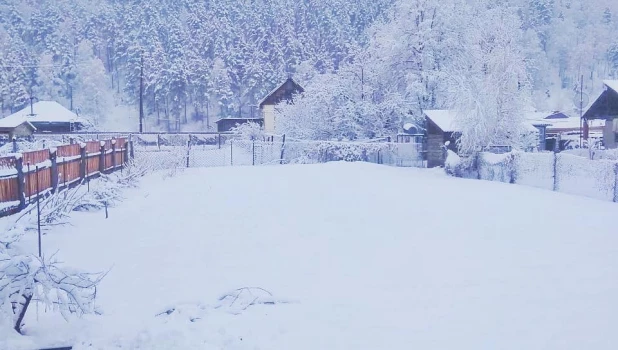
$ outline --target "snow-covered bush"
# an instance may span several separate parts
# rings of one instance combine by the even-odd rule
[[[247,140],[263,140],[265,136],[264,130],[258,123],[252,122],[247,122],[249,123],[238,124],[229,131],[237,135],[240,139]]]
[[[495,154],[493,153],[481,153],[479,159],[479,175],[480,179],[510,183],[514,183],[516,178],[516,165],[514,153]]]
[[[330,142],[325,141],[323,142],[290,142],[285,145],[286,149],[284,155],[286,159],[290,159],[289,163],[297,163],[301,164],[308,163],[322,163],[332,161],[346,161],[350,162],[359,161],[369,161],[371,157],[376,157],[379,151],[385,153],[391,151],[393,146],[385,143],[360,143]]]
[[[94,274],[86,273],[63,266],[53,256],[49,259],[40,258],[30,254],[22,254],[11,249],[0,247],[0,309],[3,317],[10,317],[16,331],[22,334],[23,321],[31,301],[35,298],[49,308],[60,312],[67,321],[70,314],[80,315],[95,313],[96,287],[105,274]]]

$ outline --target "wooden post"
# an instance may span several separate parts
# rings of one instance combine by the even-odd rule
[[[105,141],[101,141],[100,143],[99,166],[99,171],[101,175],[103,175],[105,170]]]
[[[52,192],[55,193],[57,192],[59,180],[59,175],[57,163],[57,152],[56,150],[52,151],[54,152],[50,151],[51,170],[51,178]]]
[[[112,172],[116,170],[116,149],[115,144],[116,146],[116,140],[114,139],[112,139]]]
[[[19,198],[19,204],[18,209],[21,210],[25,208],[26,207],[25,190],[25,178],[23,170],[23,159],[24,158],[20,157],[16,159],[16,163],[17,177],[18,182],[17,186]]]
[[[18,150],[17,147],[16,137],[13,136],[12,140],[13,148],[13,153],[17,153]]]
[[[87,159],[86,146],[87,145],[83,144],[80,149],[80,154],[81,158],[80,165],[80,177],[82,181],[86,179],[87,173]]]

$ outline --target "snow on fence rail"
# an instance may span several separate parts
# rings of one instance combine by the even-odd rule
[[[478,179],[506,182],[531,186],[570,194],[579,195],[610,201],[618,202],[618,162],[603,159],[593,160],[583,157],[565,153],[552,153],[548,152],[534,153],[513,152],[499,155],[487,153],[482,153],[478,163]]]
[[[110,173],[122,168],[130,156],[128,144],[125,138],[100,141],[92,141],[80,144],[61,145],[55,148],[18,153],[0,158],[0,216],[5,216],[21,210],[38,197],[70,186],[78,182],[97,176],[102,173]]]
[[[184,145],[161,137],[161,135],[133,135],[136,162],[153,169],[170,169],[184,167],[243,166],[279,164],[300,164],[321,163],[333,161],[362,161],[397,166],[424,167],[422,144],[408,143],[373,142],[344,142],[322,141],[290,140],[269,138],[265,140],[251,140],[243,139],[229,135],[219,135],[207,142],[195,143],[193,138],[185,138]]]

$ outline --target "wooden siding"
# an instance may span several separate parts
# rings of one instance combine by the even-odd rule
[[[427,138],[427,167],[431,168],[444,165],[444,153],[443,146],[445,141],[444,139],[444,135],[429,134]]]
[[[47,150],[43,150],[28,152],[23,153],[23,162],[24,166],[30,165],[33,169],[36,164],[44,162],[50,159],[50,154],[49,150],[45,149]]]
[[[0,179],[0,198],[2,202],[13,202],[19,200],[18,185],[18,177],[13,177],[11,178],[6,178]]]

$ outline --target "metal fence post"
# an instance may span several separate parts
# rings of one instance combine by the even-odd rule
[[[17,153],[18,148],[17,147],[16,137],[14,135],[12,139],[13,149],[13,153]]]
[[[221,149],[221,143],[222,139],[221,141],[222,138],[220,132],[218,135],[218,148]]]
[[[255,166],[255,140],[252,140],[252,165]]]
[[[618,202],[618,164],[617,162],[614,166],[615,181],[614,186],[614,196],[613,200],[614,202]]]
[[[28,204],[31,204],[31,192],[32,185],[31,185],[30,166],[30,162],[27,162],[27,173],[26,177],[28,181],[28,185],[26,189],[28,193]]]
[[[557,167],[558,159],[557,152],[554,152],[553,167],[553,186],[552,190],[554,191],[558,191],[558,165]]]
[[[37,219],[38,241],[38,249],[39,257],[43,256],[42,255],[41,248],[41,221],[40,202],[40,198],[39,177],[39,167],[37,166],[35,167],[36,185],[37,195],[36,199],[37,207]]]
[[[161,148],[161,139],[160,134],[157,134],[157,145],[159,151]]]
[[[280,157],[280,164],[283,164],[284,157],[285,145],[286,136],[285,133],[282,137],[282,143]]]
[[[233,139],[230,139],[230,165],[233,166]]]
[[[190,138],[187,142],[187,146],[186,161],[186,167],[189,168],[190,164],[190,155],[191,141]]]
[[[20,210],[24,209],[26,205],[25,194],[25,178],[23,170],[23,159],[24,158],[20,157],[16,159],[17,181],[18,179],[17,187],[19,198],[19,204],[18,209]]]

